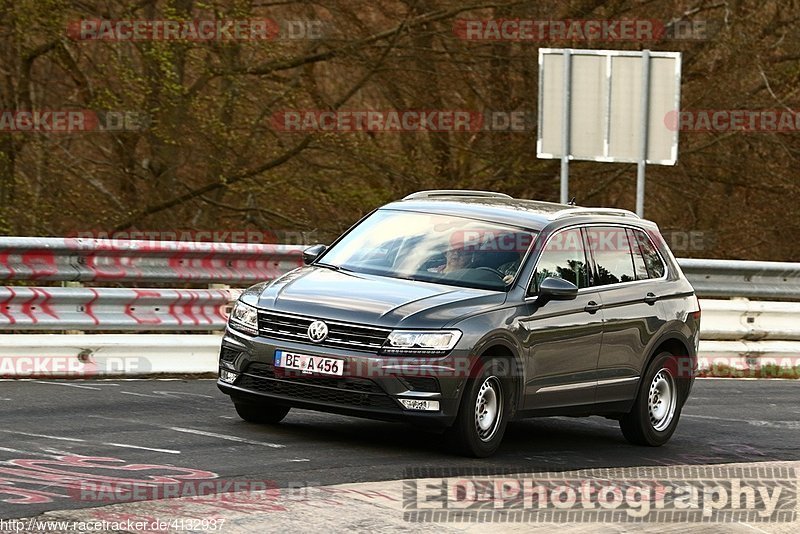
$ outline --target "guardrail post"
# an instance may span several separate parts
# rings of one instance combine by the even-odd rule
[[[209,290],[230,290],[231,286],[227,284],[215,283],[208,284]],[[225,317],[229,317],[233,304],[232,301],[223,307],[224,311]]]
[[[69,288],[80,288],[84,285],[80,282],[70,281],[62,282],[62,287]],[[66,330],[64,334],[73,335],[78,335],[83,334],[86,332],[79,330]],[[79,309],[76,311],[85,311],[80,309]]]

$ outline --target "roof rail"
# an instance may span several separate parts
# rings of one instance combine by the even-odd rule
[[[476,197],[493,198],[505,198],[507,199],[514,198],[509,195],[497,192],[473,190],[426,190],[410,194],[402,199],[406,200],[428,198],[444,196]]]
[[[571,208],[558,211],[553,217],[553,219],[560,219],[568,216],[591,215],[608,215],[615,216],[639,218],[636,214],[628,210],[615,208],[603,208],[581,207]]]

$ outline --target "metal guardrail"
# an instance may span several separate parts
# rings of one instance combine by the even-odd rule
[[[800,302],[757,301],[742,299],[725,300],[721,299],[700,299],[702,312],[701,329],[701,338],[707,340],[736,341],[764,341],[771,340],[800,342]]]
[[[253,244],[57,238],[0,237],[0,280],[49,281],[70,281],[100,283],[221,283],[245,286],[263,280],[273,279],[302,264],[302,246]],[[238,296],[237,290],[76,288],[0,286],[0,330],[98,330],[143,331],[219,330],[225,326],[225,307]],[[679,264],[701,298],[741,297],[800,301],[800,263],[690,259],[678,259]],[[721,310],[729,319],[711,339],[757,339],[770,328],[749,324],[732,324],[732,318],[749,316],[745,310]],[[739,332],[733,338],[728,330]]]
[[[243,285],[274,278],[302,264],[302,247],[288,245],[166,241],[60,238],[0,237],[0,280],[101,282],[178,283],[219,283]]]
[[[243,285],[274,278],[302,264],[302,246],[259,244],[63,238],[0,237],[0,280],[104,282],[185,283],[220,283]],[[721,297],[772,298],[800,300],[800,263],[695,259],[678,259],[679,264],[700,297]]]
[[[105,288],[17,287],[0,287],[0,330],[43,331],[75,330],[96,331],[206,331],[223,329],[226,323],[229,303],[239,297],[241,290],[198,290]]]
[[[800,300],[800,263],[780,262],[697,259],[678,259],[679,265],[693,286],[699,297],[716,298],[727,298],[736,297],[766,299]]]
[[[161,283],[168,282],[221,283],[243,285],[274,278],[302,264],[303,246],[229,243],[55,238],[0,237],[0,280],[22,280],[100,282],[142,282]],[[699,297],[724,297],[773,298],[800,300],[800,263],[695,259],[678,259],[680,266],[695,288]]]

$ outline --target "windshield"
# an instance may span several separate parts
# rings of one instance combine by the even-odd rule
[[[318,263],[354,272],[483,289],[506,290],[512,285],[527,251],[537,235],[532,231],[454,216],[380,209],[361,223],[324,254]]]

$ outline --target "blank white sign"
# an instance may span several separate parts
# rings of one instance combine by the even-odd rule
[[[569,94],[570,118],[568,159],[615,162],[639,162],[643,130],[642,104],[644,53],[637,51],[586,50],[569,49],[571,66]],[[651,51],[650,56],[650,74],[647,119],[647,164],[673,165],[677,162],[678,142],[678,130],[667,118],[679,110],[680,94],[681,53]],[[563,142],[565,82],[564,75],[565,56],[564,49],[546,49],[539,50],[539,103],[537,153],[538,158],[560,158],[564,156]]]

